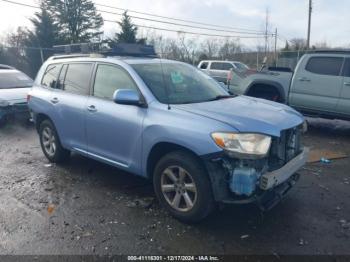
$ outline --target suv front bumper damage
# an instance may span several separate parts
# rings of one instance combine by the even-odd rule
[[[259,185],[262,190],[268,190],[281,184],[287,180],[303,166],[305,165],[308,157],[309,152],[309,148],[304,148],[304,150],[298,155],[281,168],[277,170],[263,174],[260,179],[260,183]]]
[[[254,193],[250,196],[240,196],[236,195],[229,190],[228,184],[230,173],[225,167],[223,159],[230,161],[224,154],[211,157],[208,160],[208,156],[204,159],[211,180],[215,201],[228,204],[244,204],[253,203],[257,204],[260,209],[264,211],[269,210],[281,201],[295,184],[301,176],[297,173],[300,168],[304,166],[308,158],[309,148],[305,148],[296,156],[279,169],[273,171],[263,172],[258,181]]]

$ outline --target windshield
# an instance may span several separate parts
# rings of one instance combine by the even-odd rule
[[[242,71],[245,70],[246,70],[250,68],[246,65],[242,63],[236,63],[238,62],[234,63],[234,64],[237,68],[238,69]]]
[[[5,71],[0,71],[0,89],[14,88],[18,88],[31,87],[33,84],[33,80],[23,73],[15,71],[8,71],[8,72],[4,70]]]
[[[192,67],[192,66],[180,63],[149,63],[145,64],[137,64],[131,65],[143,80],[155,96],[161,103],[178,104],[197,103],[215,100],[216,97],[223,96],[227,96],[228,94],[218,82],[196,68]]]

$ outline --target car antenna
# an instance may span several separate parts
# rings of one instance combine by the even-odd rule
[[[160,54],[159,59],[160,59],[160,63],[162,72],[163,83],[164,83],[167,99],[167,107],[169,111],[171,108],[169,101],[169,90],[167,84],[165,80],[164,71],[162,60],[162,54]]]

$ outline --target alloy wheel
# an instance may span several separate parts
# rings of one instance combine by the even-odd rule
[[[55,155],[56,149],[57,148],[55,135],[50,127],[45,127],[42,132],[42,141],[45,152],[51,157]]]
[[[177,211],[186,212],[190,211],[194,206],[197,200],[197,190],[196,185],[190,173],[183,168],[179,166],[171,166],[164,170],[161,176],[161,190],[165,199],[169,205]]]

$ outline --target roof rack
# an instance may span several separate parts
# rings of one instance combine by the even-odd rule
[[[65,59],[70,58],[75,58],[88,57],[101,58],[105,57],[105,56],[101,54],[96,54],[92,53],[90,54],[78,54],[62,55],[55,55],[49,58],[48,60],[50,60]]]
[[[78,57],[97,57],[116,56],[141,57],[151,57],[155,58],[158,57],[152,45],[131,44],[123,43],[117,44],[112,48],[108,48],[102,43],[79,43],[81,44],[58,45],[53,47],[55,51],[55,55],[51,59],[75,58]]]
[[[102,51],[102,53],[108,56],[116,56],[147,57],[152,57],[154,58],[158,57],[153,46],[151,45],[131,44],[123,43],[122,43],[115,45],[112,49],[108,50]]]

